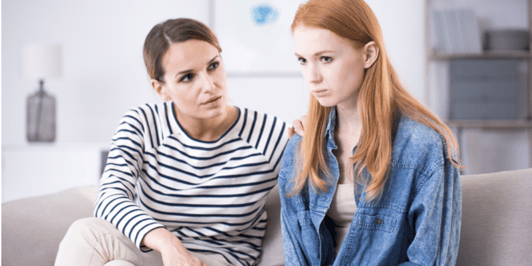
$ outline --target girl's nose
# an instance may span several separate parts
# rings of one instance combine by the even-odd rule
[[[307,68],[308,73],[307,74],[308,79],[306,80],[310,83],[318,84],[319,83],[322,81],[322,78],[319,67],[314,64],[309,64]]]

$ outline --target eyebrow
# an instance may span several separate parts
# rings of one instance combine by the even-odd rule
[[[188,69],[190,70],[186,70],[178,72],[174,77],[175,78],[177,78],[178,75],[191,73],[191,72],[195,71],[192,69]],[[216,56],[211,59],[208,63],[208,65],[212,63],[212,62],[216,60],[217,57],[220,57],[220,54],[217,54]]]
[[[334,51],[330,50],[324,50],[326,51],[321,51],[314,54],[313,56],[318,56],[325,53],[334,53]],[[299,55],[300,54],[295,53],[296,57],[303,57]]]

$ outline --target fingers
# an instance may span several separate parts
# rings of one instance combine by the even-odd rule
[[[303,124],[301,120],[296,119],[296,120],[293,121],[293,128],[296,133],[301,136],[303,136],[304,132],[304,128]]]
[[[289,127],[287,133],[288,133],[288,137],[291,138],[295,133],[294,129],[291,127]]]

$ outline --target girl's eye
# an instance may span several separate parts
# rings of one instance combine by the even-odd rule
[[[333,60],[332,57],[324,56],[323,56],[319,59],[324,63],[329,63]]]
[[[191,73],[189,73],[187,74],[182,77],[181,78],[179,81],[180,82],[185,82],[183,83],[189,82],[193,79],[194,75]]]
[[[209,65],[208,70],[213,70],[218,68],[220,63],[218,62],[213,62],[213,63]]]
[[[301,65],[303,65],[307,62],[305,58],[299,57],[298,60]]]

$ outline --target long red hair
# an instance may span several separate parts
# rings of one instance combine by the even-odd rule
[[[458,152],[458,145],[450,130],[437,116],[432,113],[413,97],[401,84],[397,74],[391,64],[385,49],[381,29],[376,17],[368,5],[362,0],[309,0],[306,4],[300,5],[291,27],[292,33],[298,25],[327,29],[344,38],[351,40],[356,44],[365,44],[373,40],[379,49],[379,54],[374,64],[366,70],[363,82],[358,93],[358,107],[362,122],[362,133],[356,151],[350,160],[354,167],[353,175],[355,183],[367,185],[365,190],[367,200],[372,200],[377,198],[381,195],[387,179],[392,152],[392,131],[394,114],[399,113],[434,129],[444,137],[447,143],[447,153]],[[295,194],[309,184],[316,190],[326,191],[328,185],[327,178],[320,177],[319,173],[329,174],[325,160],[325,141],[323,137],[325,132],[331,108],[323,107],[311,94],[305,132],[301,144],[301,155],[299,159],[299,168],[291,195]],[[365,168],[372,177],[367,181],[361,173]],[[452,161],[455,166],[460,167],[460,165]]]

